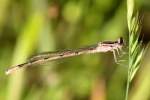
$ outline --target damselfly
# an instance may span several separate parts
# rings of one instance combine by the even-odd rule
[[[27,61],[27,62],[14,66],[13,66],[6,71],[6,75],[7,74],[13,73],[12,72],[17,70],[23,67],[27,67],[37,64],[41,64],[54,60],[61,59],[63,58],[76,56],[84,54],[98,53],[103,52],[109,52],[109,51],[113,52],[115,62],[117,63],[116,52],[115,54],[116,50],[119,55],[119,50],[121,50],[123,46],[124,42],[122,37],[120,38],[116,41],[108,41],[100,42],[97,44],[89,46],[82,48],[81,48],[74,50],[67,50],[55,52],[52,52],[40,54],[36,56],[34,56]]]

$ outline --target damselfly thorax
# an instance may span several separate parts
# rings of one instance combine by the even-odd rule
[[[115,62],[117,63],[116,52],[119,54],[119,50],[121,50],[123,46],[124,42],[122,37],[120,38],[116,41],[108,41],[100,42],[97,44],[81,48],[74,50],[67,50],[55,52],[52,52],[44,53],[34,56],[31,58],[26,62],[25,63],[14,66],[13,66],[6,71],[6,74],[9,74],[16,70],[21,68],[23,67],[27,67],[37,64],[41,64],[54,60],[70,57],[76,56],[84,54],[98,53],[102,52],[100,53],[107,52],[113,52]]]

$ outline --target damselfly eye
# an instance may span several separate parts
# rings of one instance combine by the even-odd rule
[[[124,41],[122,37],[121,36],[118,40],[118,43],[121,45],[125,44],[124,43]]]

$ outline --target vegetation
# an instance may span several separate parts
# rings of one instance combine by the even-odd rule
[[[128,24],[126,18],[126,0],[15,0],[11,1],[7,0],[0,0],[0,69],[0,100],[107,100],[125,100],[126,86],[128,67],[128,47],[128,39],[130,49],[130,42],[134,46],[133,51],[138,51],[131,57],[140,59],[143,53],[143,49],[139,49],[141,45],[137,44],[139,34],[135,36],[134,35],[129,38],[127,27],[135,28],[136,30],[132,32],[137,32],[138,24],[136,18],[128,18]],[[33,55],[43,52],[77,48],[106,40],[116,40],[120,37],[123,37],[126,43],[122,52],[117,56],[120,61],[125,59],[125,62],[120,62],[120,64],[115,64],[112,52],[102,54],[84,55],[76,57],[67,58],[62,60],[53,61],[43,65],[37,65],[22,69],[10,75],[6,76],[5,71],[9,66],[19,64],[25,61]],[[132,76],[128,73],[128,82],[132,81],[134,86],[130,85],[131,92],[127,90],[127,93],[132,100],[137,100],[137,98],[143,98],[138,100],[148,100],[149,96],[148,92],[149,86],[149,81],[147,76],[145,81],[141,81],[144,75],[149,76],[149,70],[143,70],[145,72],[138,74],[139,64],[133,58],[132,69]],[[138,88],[134,83],[133,78],[136,72],[139,76],[134,80],[137,81],[144,82]],[[145,67],[149,61],[145,57]],[[142,97],[144,92],[146,98]],[[144,67],[140,67],[142,72]],[[134,26],[128,26],[132,24]],[[133,37],[133,42],[131,42]]]

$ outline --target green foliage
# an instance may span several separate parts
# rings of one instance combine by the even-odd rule
[[[140,63],[142,59],[143,54],[145,49],[143,48],[142,47],[142,40],[139,44],[139,24],[137,16],[136,18],[133,18],[131,26],[132,26],[131,29],[130,37],[129,42],[129,59],[130,57],[129,64],[129,71],[130,69],[129,76],[130,74],[129,78],[130,77],[129,81],[131,82],[136,73],[139,68],[141,63]]]
[[[140,67],[142,58],[145,51],[145,49],[146,48],[142,47],[142,39],[139,43],[140,30],[141,32],[140,27],[141,27],[140,22],[139,16],[138,14],[134,15],[134,0],[127,0],[127,19],[129,34],[129,60],[128,75],[127,83],[126,96],[126,100],[128,100],[128,96],[129,92],[130,84],[135,76],[137,72]]]
[[[32,66],[18,71],[9,76],[4,75],[5,70],[8,66],[21,63],[27,60],[30,56],[35,55],[41,52],[68,49],[72,49],[81,47],[86,45],[90,45],[104,40],[115,40],[121,37],[127,38],[126,29],[127,26],[126,21],[126,5],[124,1],[120,0],[50,0],[17,0],[13,1],[7,0],[1,0],[0,3],[0,64],[1,68],[0,73],[0,100],[61,100],[85,100],[89,99],[93,100],[96,98],[104,99],[107,98],[110,100],[120,100],[124,99],[124,95],[125,86],[124,88],[125,80],[125,68],[118,65],[114,62],[113,55],[112,53],[101,54],[87,55],[60,60],[48,63],[50,64]],[[134,34],[130,34],[131,52],[133,58],[130,62],[132,66],[131,67],[129,82],[133,79],[136,73],[139,68],[139,63],[141,58],[144,51],[140,49],[141,45],[138,42],[138,35]],[[131,15],[128,18],[128,24],[132,31],[132,33],[138,32],[138,22],[136,18],[132,19],[132,7],[128,11],[128,15]],[[128,3],[132,6],[133,3]]]

